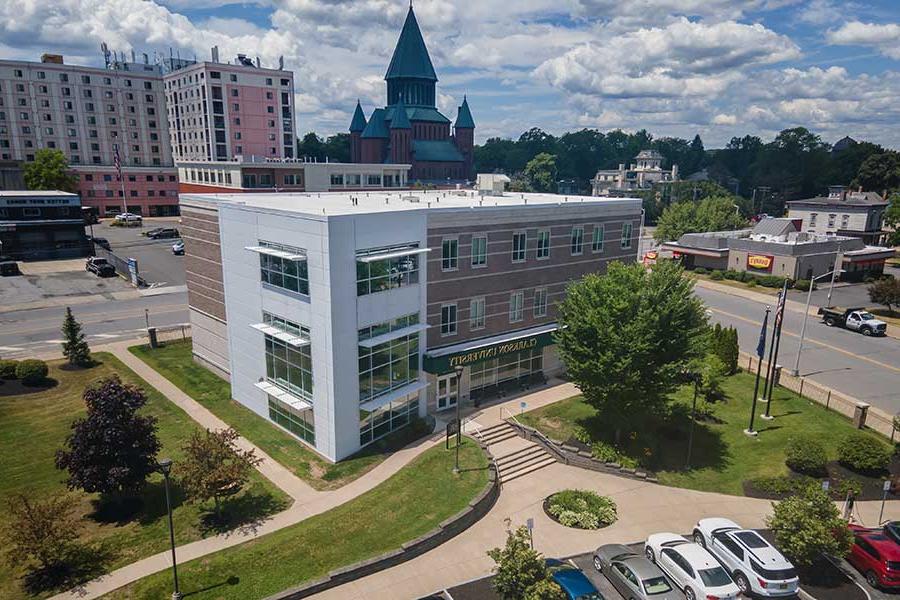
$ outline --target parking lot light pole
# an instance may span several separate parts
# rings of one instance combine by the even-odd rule
[[[839,272],[844,272],[844,269],[835,269],[834,271],[812,278],[810,282],[801,330],[798,349],[793,370],[791,371],[791,375],[795,377],[799,376],[799,372],[800,360],[805,336],[805,332],[811,301],[811,295],[815,281],[832,275],[832,287],[834,280],[835,274]],[[829,292],[829,302],[830,300],[830,290]],[[830,302],[825,303],[830,305]]]
[[[175,548],[174,532],[172,512],[169,487],[169,479],[173,462],[171,459],[165,458],[159,461],[158,466],[164,477],[165,484],[166,502],[168,516],[172,562],[174,586],[174,590],[172,594],[172,600],[182,600],[182,595],[179,589]]]
[[[457,366],[455,369],[457,389],[456,408],[456,424],[457,436],[455,454],[455,466],[453,472],[455,473],[459,473],[459,449],[461,442],[461,425],[460,408],[462,395],[461,391],[462,387],[462,375],[465,368],[461,366]]]

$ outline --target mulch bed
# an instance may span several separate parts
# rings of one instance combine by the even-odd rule
[[[839,491],[839,482],[849,480],[857,481],[861,488],[861,492],[855,500],[881,500],[883,495],[883,481],[891,477],[900,479],[900,454],[894,454],[888,472],[872,475],[868,475],[855,472],[835,461],[828,463],[827,469],[831,495],[835,500],[845,500],[845,495]],[[778,493],[768,489],[761,488],[752,480],[746,480],[742,483],[744,494],[749,497],[776,500],[782,500],[790,494]],[[892,492],[888,492],[887,499],[891,500],[900,498],[900,493]],[[804,477],[793,472],[785,477],[792,479],[800,479]],[[823,477],[818,481],[824,481]]]
[[[563,524],[559,522],[558,518],[549,512],[549,502],[551,497],[556,494],[554,493],[544,499],[542,503],[542,507],[545,514],[552,520],[562,525]],[[587,531],[599,531],[608,527],[613,523],[608,524],[604,524],[599,527],[595,529],[588,529],[580,527],[575,525],[569,526],[563,525],[565,527]]]
[[[40,393],[56,386],[58,383],[55,379],[47,378],[41,385],[35,386],[24,386],[20,380],[0,380],[0,397],[16,396]]]

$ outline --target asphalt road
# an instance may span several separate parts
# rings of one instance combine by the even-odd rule
[[[188,322],[187,295],[184,291],[179,293],[150,296],[127,300],[109,301],[75,305],[73,312],[82,325],[88,343],[94,346],[106,343],[141,338],[145,333],[146,323],[145,308],[149,313],[150,324],[155,326],[172,325]],[[0,355],[4,358],[46,357],[60,354],[61,334],[60,330],[65,312],[64,306],[7,312],[0,315]]]
[[[113,253],[122,258],[136,258],[141,276],[149,283],[156,286],[180,286],[185,284],[185,276],[183,264],[184,256],[174,256],[170,248],[178,239],[168,239],[152,240],[141,234],[157,227],[173,227],[177,229],[180,225],[178,216],[169,218],[146,218],[142,227],[110,227],[111,220],[105,220],[98,224],[93,225],[93,236],[109,240]],[[90,235],[90,226],[86,230]]]
[[[890,414],[900,412],[900,340],[890,337],[872,338],[844,329],[826,327],[817,317],[809,316],[800,367],[800,375],[883,409]],[[764,304],[733,295],[698,287],[695,292],[709,306],[712,321],[733,326],[738,330],[740,348],[746,352],[755,353],[765,308]],[[787,369],[792,369],[796,358],[803,317],[802,312],[788,309],[785,314],[784,326],[778,362]]]

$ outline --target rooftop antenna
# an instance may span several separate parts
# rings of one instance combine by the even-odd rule
[[[135,50],[133,49],[131,49],[131,62],[134,63],[136,62],[136,57]]]
[[[284,70],[284,59],[283,55],[280,55],[278,60],[279,70]]]

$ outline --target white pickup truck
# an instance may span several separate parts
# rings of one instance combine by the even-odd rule
[[[862,308],[822,307],[817,311],[823,318],[824,323],[829,326],[840,326],[863,334],[867,336],[881,336],[886,335],[887,323],[877,319],[874,315]]]

